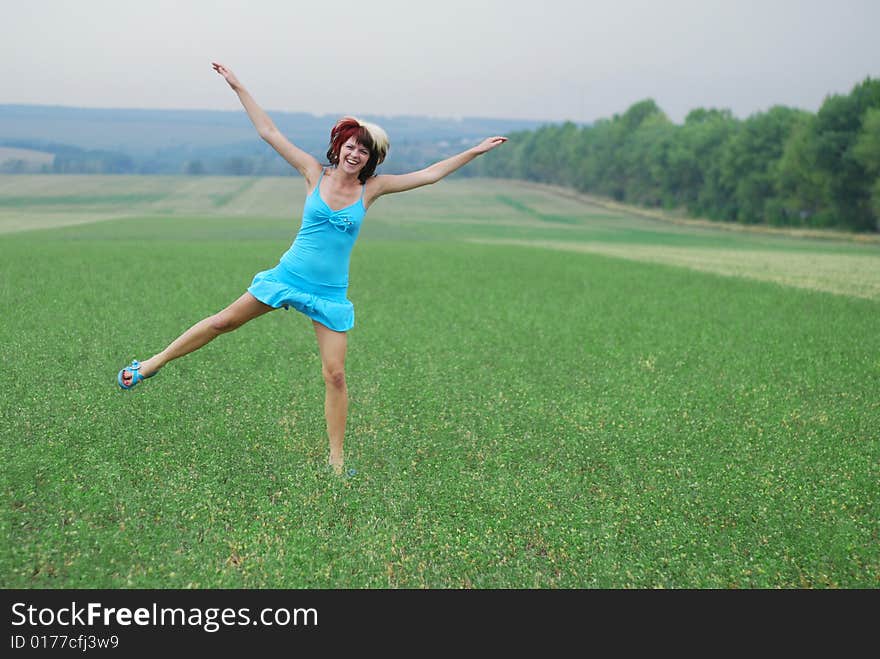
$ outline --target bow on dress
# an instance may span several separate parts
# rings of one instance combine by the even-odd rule
[[[338,230],[342,232],[347,232],[350,228],[354,226],[354,223],[350,216],[351,215],[334,213],[327,217],[327,220]]]
[[[353,227],[355,223],[350,214],[345,212],[348,209],[342,209],[335,211],[328,206],[320,196],[319,198],[322,203],[320,207],[315,210],[315,215],[318,219],[327,221],[340,232],[346,232]]]
[[[328,221],[337,230],[344,233],[355,226],[355,222],[350,213],[345,212],[354,207],[357,203],[350,205],[338,210],[333,210],[320,194],[320,181],[316,187],[314,193],[320,205],[315,211],[315,215],[319,219]]]

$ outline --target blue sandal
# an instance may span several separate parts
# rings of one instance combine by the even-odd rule
[[[328,472],[338,477],[345,478],[352,478],[358,474],[357,470],[353,468],[344,468],[341,473],[335,473],[334,467],[331,463],[326,466]]]
[[[148,376],[141,375],[139,371],[140,367],[138,360],[133,360],[130,365],[120,370],[117,377],[117,382],[122,389],[129,390],[143,380],[154,376],[158,371],[155,372]],[[132,376],[130,384],[126,386],[123,379],[123,375],[125,371],[129,371]]]

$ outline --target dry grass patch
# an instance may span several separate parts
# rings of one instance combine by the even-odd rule
[[[596,242],[573,242],[496,239],[476,241],[493,244],[517,245],[600,254],[619,258],[678,266],[711,273],[768,281],[790,286],[875,300],[880,300],[880,255],[803,253],[782,251],[628,244],[611,244]]]

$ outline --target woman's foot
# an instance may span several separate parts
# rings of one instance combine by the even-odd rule
[[[332,456],[327,466],[332,469],[335,476],[339,477],[344,476],[348,478],[354,477],[357,473],[357,469],[351,468],[345,469],[342,458],[335,460]]]
[[[142,378],[147,378],[152,376],[159,370],[154,364],[154,360],[150,359],[139,363],[137,370]],[[128,367],[122,368],[120,381],[124,386],[124,388],[131,388],[134,377],[134,374],[132,369]],[[133,366],[137,360],[136,360],[132,362]]]

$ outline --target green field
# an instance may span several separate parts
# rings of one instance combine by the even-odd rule
[[[173,364],[129,393],[118,390],[115,373],[130,360],[151,355],[193,322],[220,309],[243,292],[255,272],[274,266],[295,233],[304,196],[302,179],[0,176],[0,336],[6,357],[0,372],[0,423],[4,451],[2,583],[4,588],[528,588],[879,587],[880,574],[880,243],[798,238],[670,224],[608,209],[525,183],[462,179],[381,200],[370,210],[352,259],[350,294],[358,321],[350,335],[347,374],[351,403],[345,455],[357,475],[339,480],[327,473],[320,364],[311,323],[294,312],[273,312]]]

